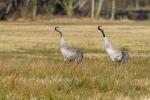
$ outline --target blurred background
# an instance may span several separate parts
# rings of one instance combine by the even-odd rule
[[[81,17],[101,19],[107,19],[120,20],[124,19],[139,20],[145,20],[150,19],[150,0],[0,0],[0,20],[8,20],[27,19],[36,19],[38,18],[43,19],[47,19],[55,17]]]

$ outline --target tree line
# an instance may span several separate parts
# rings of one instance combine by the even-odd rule
[[[107,18],[116,19],[119,15],[121,18],[128,14],[132,12],[141,12],[141,11],[146,12],[147,16],[150,17],[150,0],[0,0],[0,18],[1,20],[14,19],[20,18],[29,19],[34,19],[39,16],[63,16],[73,17],[74,16],[88,17],[95,18]],[[141,16],[144,14],[142,12],[142,15]]]

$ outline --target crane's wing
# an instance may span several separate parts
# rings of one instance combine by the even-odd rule
[[[122,51],[122,57],[121,61],[123,64],[127,62],[129,57],[128,53],[126,51]]]

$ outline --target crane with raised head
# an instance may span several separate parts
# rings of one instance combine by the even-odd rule
[[[63,33],[61,29],[57,27],[55,27],[55,31],[57,31],[60,35],[61,39],[60,40],[60,50],[64,58],[64,61],[68,61],[72,62],[73,61],[79,63],[81,62],[83,58],[83,54],[82,50],[74,48],[72,48],[66,43],[65,42]]]
[[[119,62],[123,63],[123,64],[127,62],[129,57],[127,52],[122,50],[120,50],[113,45],[108,39],[104,31],[104,28],[102,26],[98,26],[98,30],[100,30],[103,36],[104,40],[104,45],[106,52],[110,58],[113,62]]]

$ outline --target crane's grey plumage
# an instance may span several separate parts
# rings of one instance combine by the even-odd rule
[[[76,49],[69,47],[69,45],[65,43],[63,34],[60,28],[56,27],[55,26],[55,31],[59,32],[60,34],[61,39],[60,42],[60,49],[65,61],[74,61],[78,63],[80,63],[82,61],[83,57],[83,53],[80,49]]]
[[[122,51],[122,56],[123,54],[121,61],[123,64],[127,62],[129,57],[128,53],[126,51]]]
[[[104,40],[104,44],[106,52],[109,56],[113,62],[119,62],[126,63],[128,60],[128,53],[124,51],[122,51],[118,49],[113,45],[111,44],[106,36],[106,33],[105,35],[104,30],[102,26],[98,26],[98,31],[99,29],[102,33]]]

